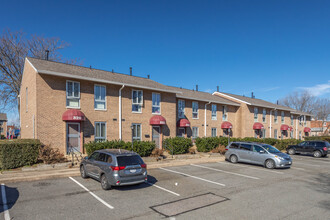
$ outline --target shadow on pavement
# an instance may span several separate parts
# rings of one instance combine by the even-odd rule
[[[150,175],[148,175],[148,183],[149,183],[151,184],[143,183],[135,185],[121,186],[115,186],[112,188],[116,190],[123,191],[134,190],[141,189],[149,187],[159,181],[154,177]]]
[[[321,193],[324,194],[328,194],[329,196],[327,200],[320,201],[319,204],[321,207],[322,208],[329,210],[330,204],[330,174],[328,173],[321,173],[314,177],[314,181],[318,182],[319,184],[314,183],[310,183],[310,187],[316,191]]]
[[[17,189],[18,188],[14,188],[6,186],[5,185],[5,189],[7,204],[8,210],[10,210],[15,204],[19,197],[19,193]],[[0,213],[4,212],[5,211],[4,208],[3,194],[2,187],[1,188],[1,193],[0,202],[1,200],[0,207]]]

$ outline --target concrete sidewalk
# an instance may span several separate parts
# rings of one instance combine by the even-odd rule
[[[80,176],[79,164],[72,167],[68,166],[72,163],[62,163],[64,164],[47,165],[43,165],[39,167],[25,167],[20,170],[8,171],[3,171],[0,175],[0,183],[20,182],[29,181],[48,179],[60,178],[72,176]],[[154,158],[143,158],[147,165],[147,169],[153,169],[162,167],[177,166],[181,166],[190,164],[209,163],[215,162],[224,161],[225,157],[219,154],[213,154],[211,155],[195,155],[197,156],[183,155],[176,156],[173,158],[169,158],[162,160],[158,161]]]

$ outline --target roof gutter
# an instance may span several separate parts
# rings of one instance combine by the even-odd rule
[[[225,96],[224,97],[232,99],[236,101],[241,102],[246,104],[251,105],[251,103],[247,102],[244,101],[233,97],[219,92],[213,92],[212,96],[213,95],[217,95],[217,94],[221,96]]]

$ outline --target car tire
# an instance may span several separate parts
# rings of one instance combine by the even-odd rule
[[[85,169],[83,165],[81,165],[80,168],[80,173],[82,178],[85,179],[89,177],[87,175]]]
[[[103,190],[110,190],[111,188],[111,186],[108,181],[105,175],[106,174],[103,174],[100,179],[101,186]]]
[[[291,148],[288,150],[288,154],[291,155],[297,154],[296,153],[295,149]]]
[[[323,154],[319,151],[317,150],[313,152],[313,156],[317,158],[321,157],[322,155]]]
[[[236,155],[231,155],[230,158],[230,162],[233,163],[237,163],[238,161],[238,159]]]
[[[275,167],[275,162],[273,160],[269,159],[267,161],[266,159],[265,166],[267,169],[274,169]]]

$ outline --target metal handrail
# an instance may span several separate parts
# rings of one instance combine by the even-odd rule
[[[74,157],[76,157],[78,163],[79,162],[83,159],[82,152],[81,152],[73,147],[69,147],[69,151],[68,153],[72,155],[72,167],[74,164]],[[80,157],[80,161],[78,155],[76,154],[78,153]]]

